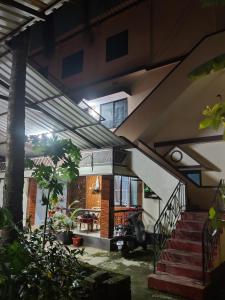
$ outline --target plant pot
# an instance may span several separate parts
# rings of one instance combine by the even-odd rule
[[[63,241],[61,242],[65,245],[69,245],[73,243],[72,242],[73,232],[71,231],[63,231],[65,232],[60,232],[56,234],[57,239],[61,241]]]
[[[83,239],[82,238],[78,236],[74,236],[73,238],[72,236],[73,246],[76,247],[80,247],[82,244]]]
[[[48,216],[49,218],[53,217],[56,212],[55,210],[49,210],[48,212]]]

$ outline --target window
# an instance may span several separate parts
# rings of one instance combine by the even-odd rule
[[[106,40],[106,61],[111,61],[115,59],[119,58],[128,54],[128,32],[127,30],[115,35],[114,35],[110,37]]]
[[[121,100],[108,103],[107,103],[100,105],[100,112],[101,116],[105,119],[102,123],[104,125],[108,128],[110,129],[113,128],[117,128],[124,120],[127,116],[128,112],[127,105],[127,99],[123,99]]]
[[[182,173],[186,176],[192,181],[198,185],[200,186],[201,184],[201,171],[197,170],[193,171],[194,170],[190,171],[192,170],[188,171],[183,171]]]
[[[39,69],[39,73],[41,73],[44,77],[48,78],[48,66],[44,67],[43,67]]]
[[[114,205],[117,206],[126,206],[124,207],[137,206],[138,204],[138,180],[139,179],[130,177],[122,176],[114,176]]]
[[[67,57],[63,59],[62,66],[62,78],[66,78],[68,77],[79,73],[82,72],[83,68],[83,50],[80,51]]]

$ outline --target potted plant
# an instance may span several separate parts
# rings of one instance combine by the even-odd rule
[[[71,203],[67,210],[68,210],[67,214],[62,212],[57,212],[53,215],[51,219],[52,227],[56,232],[56,235],[58,239],[62,241],[65,245],[71,244],[72,242],[73,233],[72,229],[76,226],[76,218],[78,213],[81,209],[79,208],[72,210],[73,205],[78,201],[73,201],[75,202]]]
[[[82,237],[75,235],[72,237],[73,246],[76,247],[80,247],[82,245],[82,241],[83,241]]]
[[[52,222],[52,226],[56,233],[57,239],[61,240],[63,243],[63,244],[67,245],[72,243],[72,238],[73,234],[72,229],[74,227],[74,223],[71,218],[67,215],[61,212],[56,212],[53,216],[51,222]]]

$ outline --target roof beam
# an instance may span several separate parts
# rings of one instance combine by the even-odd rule
[[[9,100],[8,96],[2,95],[0,93],[0,100],[2,100],[8,102]],[[39,111],[41,110],[37,108],[33,108],[30,104],[26,103],[25,106],[27,108],[32,109],[38,111]],[[26,98],[25,100],[26,102],[30,101],[30,100]],[[0,81],[0,86],[1,84],[1,79]],[[4,113],[7,114],[7,113],[8,112]],[[2,115],[1,113],[0,116]]]
[[[223,140],[223,135],[216,135],[212,136],[198,137],[185,139],[175,140],[171,140],[158,142],[154,143],[154,147],[157,148],[171,146],[175,146],[188,144],[205,143],[214,142]]]
[[[20,12],[24,12],[30,16],[36,18],[40,20],[45,20],[45,14],[44,14],[41,12],[37,11],[33,9],[28,6],[22,4],[18,2],[16,2],[12,0],[0,0],[0,3],[5,5],[8,6],[14,7],[16,9],[22,11]]]
[[[46,115],[57,123],[64,127],[67,130],[75,134],[81,138],[85,141],[92,145],[93,147],[100,148],[99,146],[89,139],[82,134],[76,131],[76,128],[71,127],[69,126],[59,119],[55,117],[50,113],[41,107],[39,107],[38,103],[35,103],[30,100],[26,98],[26,107],[33,109],[35,109],[41,112]],[[9,90],[9,86],[8,84],[1,80],[0,81],[0,86],[1,84],[4,88]],[[6,100],[7,102],[8,98],[7,96],[2,95],[3,100]],[[7,100],[5,99],[7,98]]]

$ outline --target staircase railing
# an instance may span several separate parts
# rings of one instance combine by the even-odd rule
[[[207,281],[207,272],[213,267],[212,263],[215,255],[215,251],[218,245],[219,239],[221,233],[221,229],[219,224],[220,222],[220,217],[221,219],[220,212],[224,209],[223,207],[225,203],[224,199],[223,198],[225,194],[225,183],[224,179],[220,180],[220,181],[216,191],[215,196],[212,202],[211,207],[213,207],[214,208],[215,216],[213,219],[208,218],[204,224],[202,234],[202,259],[203,285],[205,285]]]
[[[167,239],[171,237],[172,233],[176,226],[176,224],[182,213],[186,208],[186,184],[180,181],[177,185],[167,203],[154,226],[154,245],[153,243],[154,251],[154,274],[156,271],[156,265],[159,258],[161,252],[165,246]]]

